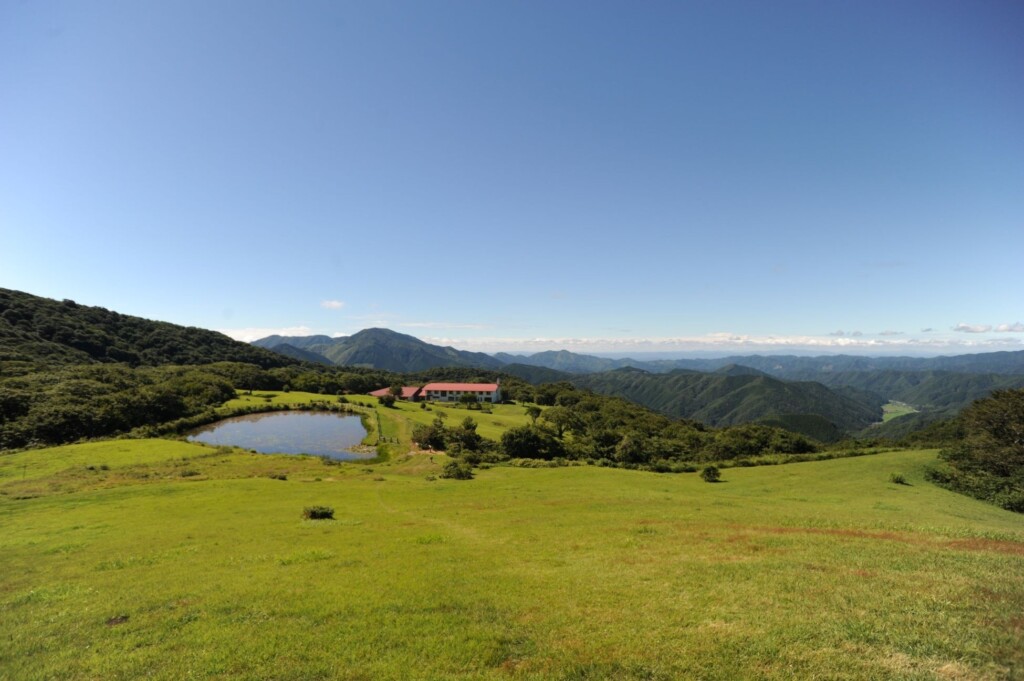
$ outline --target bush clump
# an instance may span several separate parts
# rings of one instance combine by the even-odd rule
[[[714,466],[706,466],[701,472],[701,478],[706,482],[712,483],[720,481],[721,477],[719,469]]]
[[[303,519],[311,520],[334,519],[334,509],[327,506],[310,506],[304,508],[302,515]]]
[[[452,460],[445,464],[440,475],[441,478],[463,480],[468,480],[473,478],[472,468],[469,464],[459,461]]]

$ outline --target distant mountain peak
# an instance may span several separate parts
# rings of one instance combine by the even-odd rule
[[[253,343],[273,350],[285,344],[322,356],[332,364],[344,366],[358,366],[398,372],[415,372],[441,367],[463,367],[495,370],[503,366],[504,362],[489,355],[430,344],[415,337],[385,328],[373,327],[356,332],[350,336],[334,338],[319,336],[289,338],[272,336]]]

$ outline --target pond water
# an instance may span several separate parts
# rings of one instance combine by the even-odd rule
[[[236,446],[264,453],[310,454],[345,460],[367,458],[367,454],[350,451],[368,434],[357,416],[317,412],[286,411],[246,415],[223,420],[192,431],[186,439],[208,444]]]

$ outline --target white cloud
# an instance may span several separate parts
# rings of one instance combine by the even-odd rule
[[[997,332],[1001,332],[1024,333],[1024,323],[1018,322],[1012,324],[1001,324],[997,326],[994,330]]]
[[[217,331],[237,340],[245,342],[251,342],[271,335],[294,336],[307,336],[313,334],[313,330],[309,327],[300,325],[299,326],[272,328],[266,327],[251,327],[232,329],[217,329]]]
[[[846,333],[842,330],[838,330],[828,334],[829,336],[838,337],[842,337],[846,336]]]
[[[465,323],[433,322],[401,322],[393,325],[402,328],[442,328],[461,329],[482,330],[490,327],[490,325],[483,324]]]
[[[320,302],[320,306],[326,309],[337,310],[342,308],[346,305],[343,301],[335,300],[324,300]]]
[[[936,332],[934,328],[928,327],[930,328],[925,328],[921,330],[921,333],[931,333]]]
[[[902,331],[889,330],[885,330],[878,333],[881,336],[892,336],[903,335]]]
[[[609,353],[625,356],[631,353],[653,352],[730,354],[791,352],[820,353],[899,354],[903,353],[936,354],[947,352],[981,352],[995,348],[1018,347],[1024,349],[1024,342],[1015,338],[989,339],[955,339],[934,337],[926,339],[901,336],[882,338],[870,338],[850,333],[842,337],[828,336],[753,336],[724,333],[692,337],[609,338],[540,337],[530,338],[496,337],[459,338],[455,337],[422,337],[427,342],[440,345],[449,345],[460,349],[490,352],[500,351],[526,353],[562,349],[583,353]]]
[[[992,330],[992,325],[974,325],[963,323],[958,323],[953,329],[953,331],[967,333],[985,333]]]

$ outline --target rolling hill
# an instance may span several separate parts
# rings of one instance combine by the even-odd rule
[[[98,363],[125,363],[132,366],[195,365],[221,361],[247,362],[265,368],[288,366],[296,363],[294,359],[232,339],[218,332],[121,314],[104,308],[80,305],[71,300],[58,301],[8,289],[0,289],[0,362],[24,367]]]
[[[321,356],[332,364],[342,366],[357,366],[399,372],[417,372],[439,367],[464,367],[486,369],[501,369],[503,362],[487,354],[463,351],[430,344],[412,336],[380,328],[370,328],[347,337],[332,338],[325,336],[297,337],[272,336],[255,341],[254,345],[276,351],[280,346],[288,346]],[[285,348],[284,353],[293,352]]]
[[[785,421],[791,428],[800,422],[792,416],[814,416],[812,437],[819,437],[827,430],[821,419],[846,432],[859,430],[881,419],[883,398],[861,395],[859,399],[834,392],[825,386],[815,382],[786,382],[768,376],[742,372],[713,374],[677,371],[666,374],[657,374],[630,368],[603,373],[574,377],[573,384],[602,394],[618,396],[674,417],[695,419],[718,427],[762,420]]]

